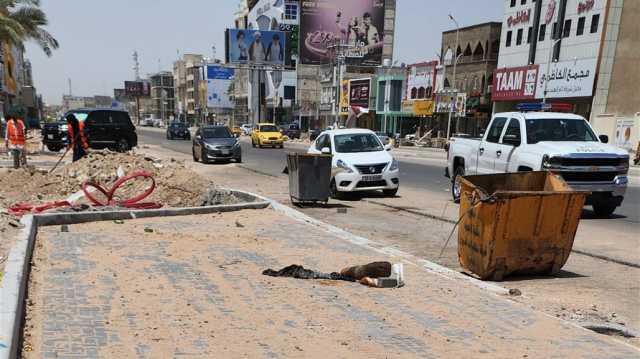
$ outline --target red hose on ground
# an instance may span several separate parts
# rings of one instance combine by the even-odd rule
[[[109,191],[97,183],[88,181],[82,184],[82,189],[86,197],[96,206],[115,206],[138,209],[154,209],[161,208],[162,204],[154,202],[141,203],[139,202],[151,195],[155,189],[156,184],[152,174],[145,171],[136,171],[117,180]],[[117,190],[127,182],[138,178],[151,179],[151,186],[148,188],[141,194],[132,198],[119,201],[114,201],[114,196]],[[93,187],[103,194],[106,198],[106,202],[102,202],[93,196],[88,189],[89,187]]]
[[[156,184],[152,174],[145,171],[136,171],[117,180],[109,191],[97,183],[88,181],[82,184],[82,189],[88,200],[92,202],[94,206],[104,207],[107,206],[114,206],[135,209],[157,209],[162,207],[162,204],[155,202],[149,202],[139,203],[150,195],[155,191]],[[151,179],[151,186],[141,194],[134,197],[120,201],[115,201],[114,196],[117,190],[127,182],[138,178]],[[29,213],[41,213],[50,209],[65,207],[70,207],[73,205],[67,201],[56,201],[36,206],[25,203],[19,203],[13,206],[8,209],[9,213],[16,216],[22,216]],[[93,187],[105,196],[107,202],[102,202],[94,197],[89,190],[89,187]]]

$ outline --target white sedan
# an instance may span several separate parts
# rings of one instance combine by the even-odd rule
[[[308,154],[332,154],[332,173],[331,190],[333,198],[340,197],[341,193],[348,192],[382,190],[386,196],[395,196],[399,188],[399,162],[390,155],[391,145],[384,146],[377,135],[372,131],[364,129],[340,129],[326,131],[320,134],[308,150]]]

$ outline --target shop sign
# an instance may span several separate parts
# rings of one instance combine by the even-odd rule
[[[349,80],[342,80],[341,86],[340,99],[340,115],[348,115],[349,107]]]
[[[414,100],[412,106],[412,111],[414,115],[419,116],[429,116],[433,115],[434,111],[434,101],[432,100]]]
[[[527,10],[522,10],[517,12],[515,16],[512,15],[507,19],[508,27],[511,27],[515,25],[526,23],[530,21],[531,8]]]
[[[367,78],[367,79],[350,80],[348,85],[349,89],[349,102],[350,106],[355,106],[368,109],[369,108],[369,104],[371,85],[371,79]]]
[[[586,1],[578,3],[578,14],[581,14],[589,11],[593,9],[595,4],[595,0],[586,0]]]
[[[409,114],[413,114],[413,101],[403,101],[402,103],[402,107],[401,111],[404,113]]]
[[[538,64],[530,66],[497,69],[494,73],[492,96],[492,101],[518,100],[535,99],[536,83],[538,78],[539,68]]]
[[[548,82],[547,89],[547,98],[589,97],[593,95],[593,90],[595,81],[597,60],[595,58],[576,60],[565,61],[551,64],[549,71],[547,72],[548,64],[541,64],[539,71],[540,75],[537,82],[536,99],[542,99],[544,95],[545,83]]]

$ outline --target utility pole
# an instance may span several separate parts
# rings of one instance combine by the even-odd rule
[[[336,125],[339,126],[340,120],[340,105],[342,84],[344,75],[344,68],[346,64],[346,61],[348,50],[354,46],[347,44],[341,37],[336,44],[334,41],[334,44],[327,47],[327,48],[334,53],[334,60],[335,66],[334,75],[335,73],[334,79],[338,78],[337,79],[337,84],[336,88],[337,90],[335,98],[335,105],[336,111],[334,120]]]
[[[71,78],[68,78],[68,84],[69,92],[69,96],[73,96],[72,89],[72,82]]]
[[[455,23],[456,27],[456,43],[454,51],[453,60],[454,61],[453,66],[453,84],[455,91],[455,96],[457,100],[456,75],[457,62],[459,57],[457,53],[457,50],[459,46],[459,24],[451,14],[449,14],[449,18]],[[450,103],[446,139],[449,140],[451,132],[451,126],[454,100],[452,96]],[[446,79],[446,72],[445,77]]]
[[[138,52],[136,51],[134,51],[132,58],[133,58],[134,64],[133,68],[136,82],[137,81],[140,81],[140,69]]]

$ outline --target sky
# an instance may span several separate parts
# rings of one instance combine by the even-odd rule
[[[123,88],[123,81],[134,79],[132,53],[139,52],[140,70],[142,76],[162,70],[170,71],[179,53],[199,53],[212,58],[215,45],[217,58],[224,58],[224,30],[232,26],[238,0],[183,0],[179,1],[157,0],[41,0],[42,6],[49,19],[48,29],[60,43],[60,47],[49,59],[36,44],[28,43],[26,57],[32,61],[35,86],[48,104],[60,104],[62,95],[69,93],[68,78],[72,83],[72,94],[78,96],[113,95],[113,88]],[[397,0],[396,26],[394,59],[408,64],[434,59],[440,48],[442,31],[453,29],[454,25],[447,15],[451,13],[462,27],[489,21],[501,21],[504,0]]]

